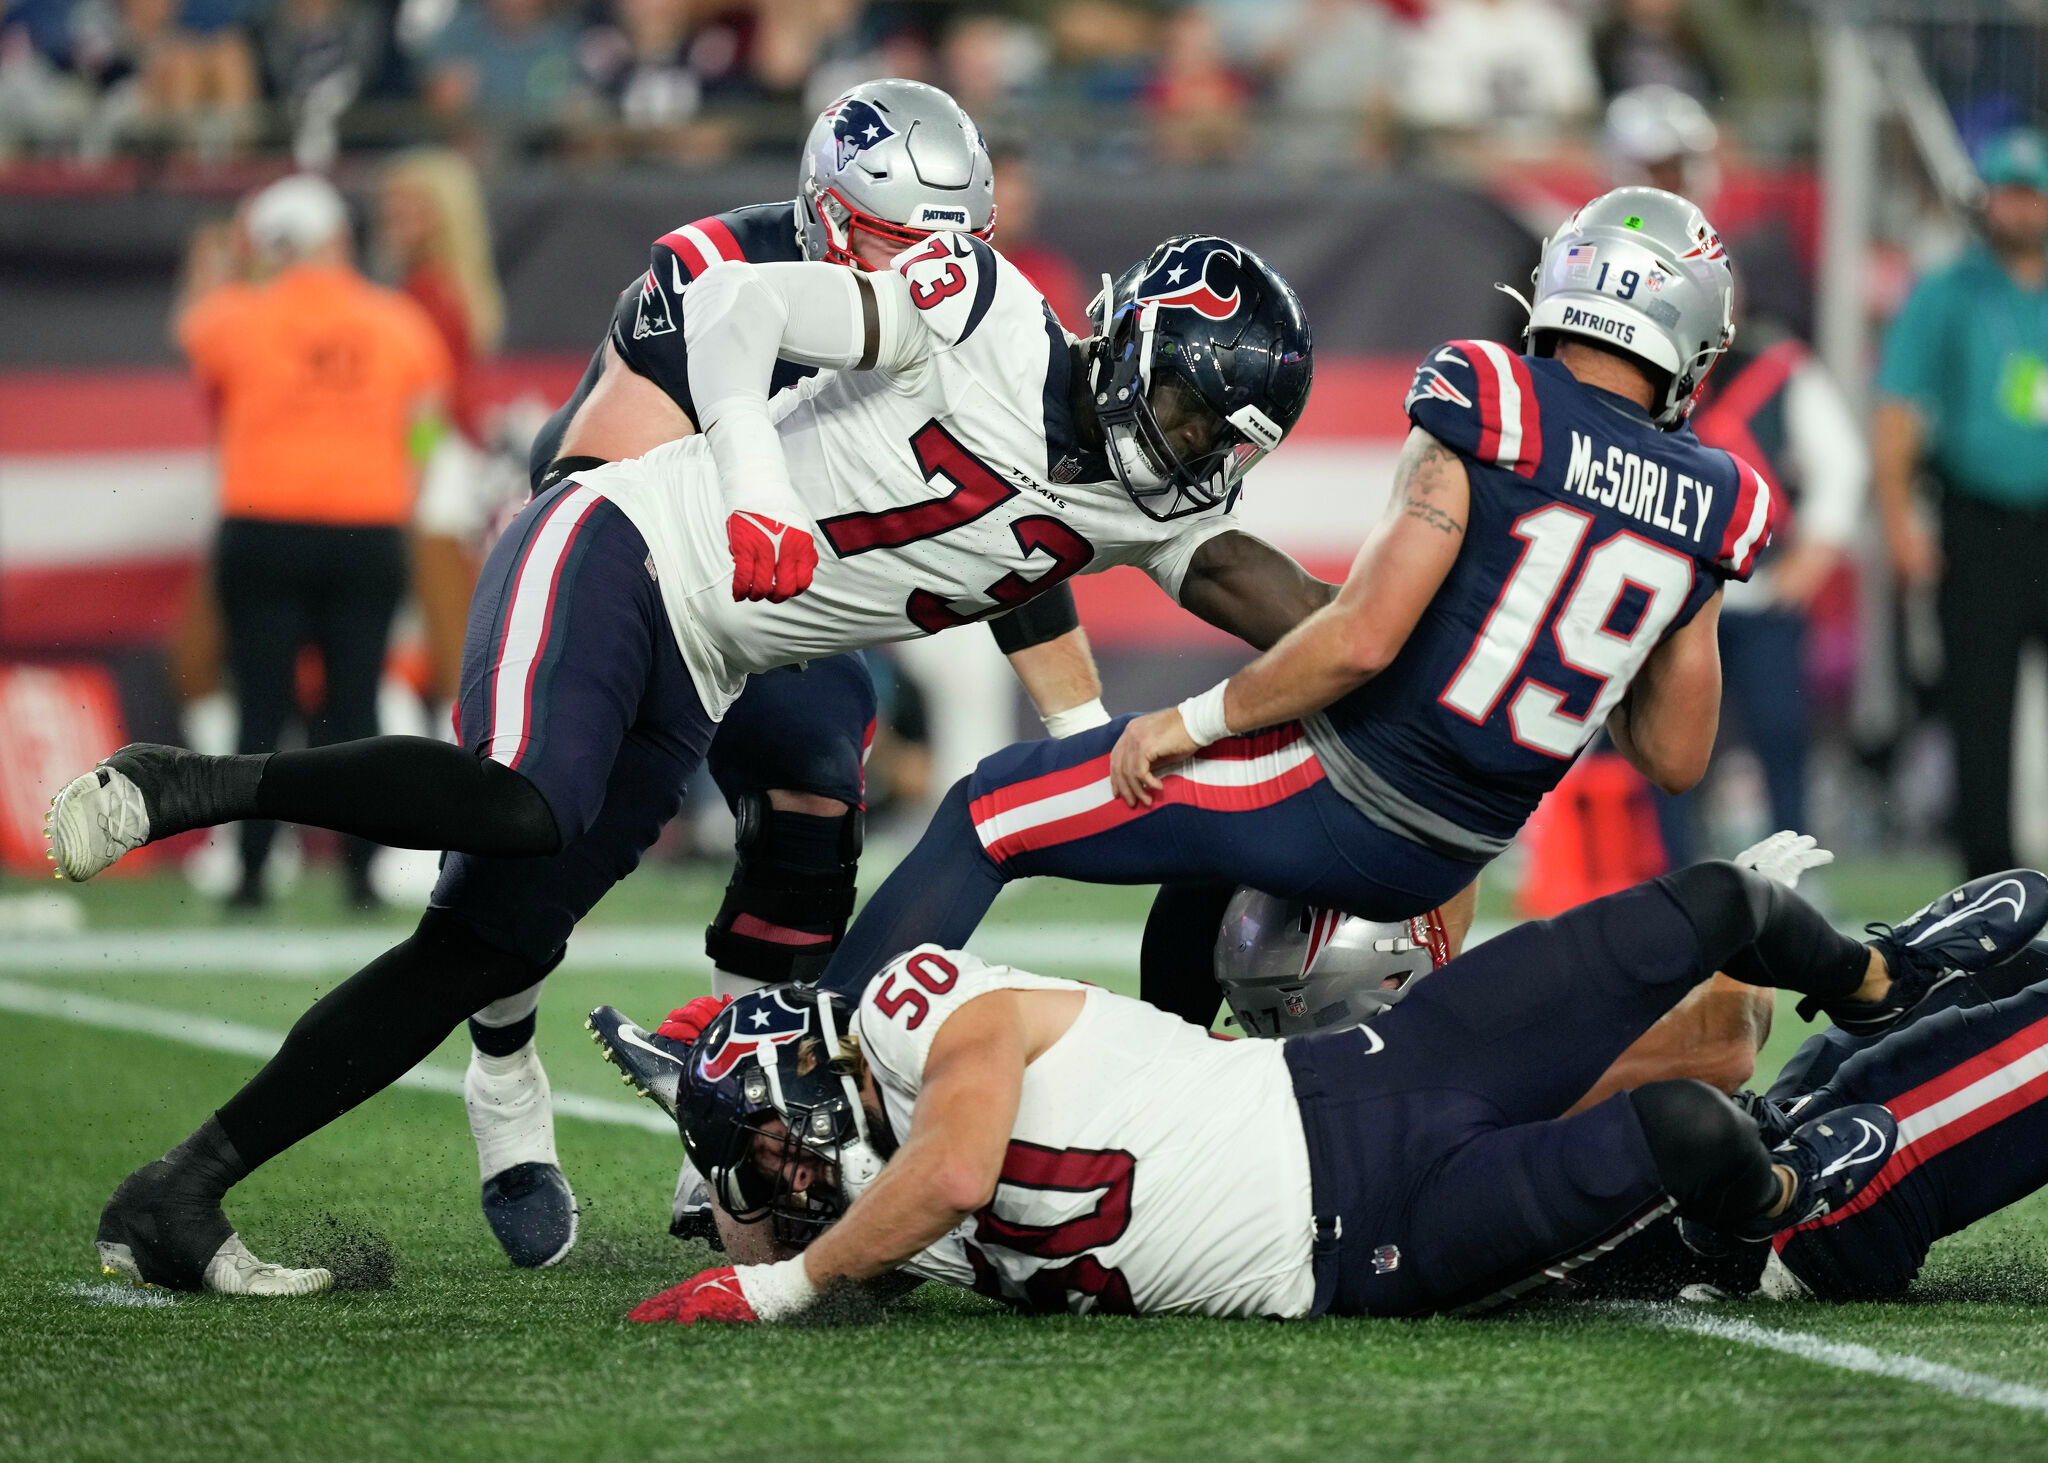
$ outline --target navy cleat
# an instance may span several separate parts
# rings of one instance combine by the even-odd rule
[[[608,1005],[593,1009],[585,1025],[607,1060],[620,1070],[624,1082],[657,1105],[672,1119],[676,1116],[680,1084],[693,1044],[650,1032],[630,1020],[616,1008]]]
[[[482,1185],[482,1206],[487,1222],[512,1264],[522,1268],[545,1268],[555,1265],[571,1251],[577,1238],[579,1208],[561,1169],[552,1163],[524,1162],[485,1178]]]
[[[1750,1242],[1765,1242],[1778,1232],[1814,1221],[1844,1206],[1863,1190],[1892,1157],[1898,1143],[1898,1125],[1890,1110],[1879,1104],[1858,1104],[1835,1109],[1801,1124],[1791,1136],[1771,1149],[1772,1160],[1792,1170],[1796,1184],[1789,1204],[1776,1216],[1763,1216],[1730,1231],[1734,1238]]]
[[[1874,1036],[1891,1028],[1941,983],[1996,967],[2016,957],[2048,924],[2048,875],[2029,869],[2015,869],[1973,880],[1941,896],[1896,926],[1870,925],[1866,931],[1875,937],[1869,943],[1883,956],[1892,979],[1891,991],[1877,1002],[1840,1001],[1827,1005],[1810,996],[1799,1004],[1799,1014],[1810,1021],[1816,1011],[1824,1011],[1841,1030],[1856,1037]]]

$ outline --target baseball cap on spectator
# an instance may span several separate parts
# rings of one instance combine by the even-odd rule
[[[245,226],[251,241],[258,249],[277,254],[293,256],[307,254],[345,231],[349,222],[346,204],[337,190],[325,179],[312,174],[297,174],[270,185],[257,194],[248,209]]]
[[[1977,164],[1980,177],[1987,187],[2020,186],[2048,193],[2048,138],[2035,128],[2020,127],[2006,131],[1992,138],[1979,152]]]

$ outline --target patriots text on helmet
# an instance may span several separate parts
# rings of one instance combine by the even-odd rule
[[[1715,494],[1713,485],[1611,444],[1602,449],[1590,435],[1574,430],[1565,486],[1568,492],[1575,492],[1672,533],[1700,542]]]
[[[1635,329],[1634,323],[1602,316],[1575,306],[1569,306],[1564,310],[1563,323],[1564,327],[1592,332],[1626,345],[1634,343]]]

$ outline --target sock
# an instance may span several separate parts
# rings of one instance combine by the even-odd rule
[[[1206,1030],[1213,1022],[1223,999],[1215,978],[1215,949],[1223,915],[1238,886],[1231,883],[1161,885],[1144,927],[1140,959],[1140,998]]]
[[[1724,861],[1691,865],[1659,880],[1688,914],[1700,938],[1703,972],[1721,971],[1746,984],[1792,990],[1828,1003],[1851,996],[1862,983],[1868,960],[1867,947],[1837,931],[1819,911],[1778,882]]]
[[[528,960],[483,942],[464,919],[442,910],[429,909],[414,934],[318,1001],[295,1024],[277,1054],[217,1113],[220,1127],[247,1168],[252,1170],[380,1091],[428,1056],[467,1015],[489,1002],[532,985],[547,972]]]
[[[968,780],[963,778],[950,790],[918,844],[866,902],[818,984],[854,1000],[876,970],[902,952],[927,941],[953,949],[967,941],[1008,878],[988,856],[977,837],[969,811]]]
[[[756,978],[714,967],[712,974],[712,995],[737,998],[765,988],[771,983]]]
[[[215,1203],[251,1171],[227,1135],[217,1113],[208,1118],[191,1136],[164,1155],[164,1160],[178,1170],[179,1177]]]
[[[543,982],[537,982],[526,989],[496,1001],[470,1016],[469,1027],[473,1046],[477,1052],[494,1057],[508,1057],[517,1053],[534,1039],[537,1022],[537,1006]]]
[[[108,759],[111,766],[127,774],[132,767],[144,792],[152,842],[194,829],[250,818],[257,812],[257,790],[268,754],[205,757],[177,749],[145,749]]]
[[[423,737],[383,736],[270,755],[262,769],[252,814],[330,829],[394,847],[444,849],[491,857],[534,857],[554,854],[563,842],[554,815],[536,786],[520,773],[454,745]]]

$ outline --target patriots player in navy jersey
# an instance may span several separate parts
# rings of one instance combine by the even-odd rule
[[[1720,685],[1715,629],[1723,580],[1745,576],[1768,533],[1771,493],[1756,471],[1727,452],[1703,448],[1684,423],[1697,390],[1731,338],[1732,275],[1717,236],[1695,205],[1661,190],[1625,187],[1586,204],[1547,244],[1537,275],[1526,356],[1491,341],[1453,341],[1425,355],[1406,402],[1413,428],[1398,464],[1391,503],[1337,595],[1242,672],[1181,705],[1049,745],[1017,745],[989,758],[949,795],[923,840],[862,911],[827,972],[826,984],[852,995],[887,958],[921,941],[961,945],[1005,881],[1039,874],[1115,883],[1239,884],[1380,920],[1402,920],[1449,903],[1454,936],[1463,936],[1474,879],[1604,725],[1620,750],[1660,787],[1681,791],[1702,776],[1717,727]]]
[[[824,109],[806,142],[797,200],[744,206],[682,226],[654,241],[647,272],[619,296],[607,333],[578,386],[536,437],[530,463],[536,496],[574,473],[632,457],[699,430],[682,321],[685,291],[704,270],[725,259],[761,264],[821,259],[861,270],[886,268],[891,257],[942,228],[990,238],[994,227],[991,162],[974,125],[945,94],[921,83],[884,79],[855,87]],[[875,693],[861,654],[825,657],[756,675],[719,726],[706,766],[738,819],[737,860],[723,903],[705,935],[717,992],[731,994],[821,972],[852,911],[860,849],[864,759],[874,731]],[[546,1079],[533,1044],[539,986],[476,1013],[465,1093],[483,1175],[485,1212],[515,1260],[555,1257],[558,1242],[526,1237],[564,1233],[571,1201],[556,1160]],[[991,624],[992,631],[1055,736],[1104,724],[1099,684],[1069,589],[1064,585]],[[777,393],[817,373],[815,367],[778,360],[769,387]],[[703,1210],[679,1201],[686,1228]]]

